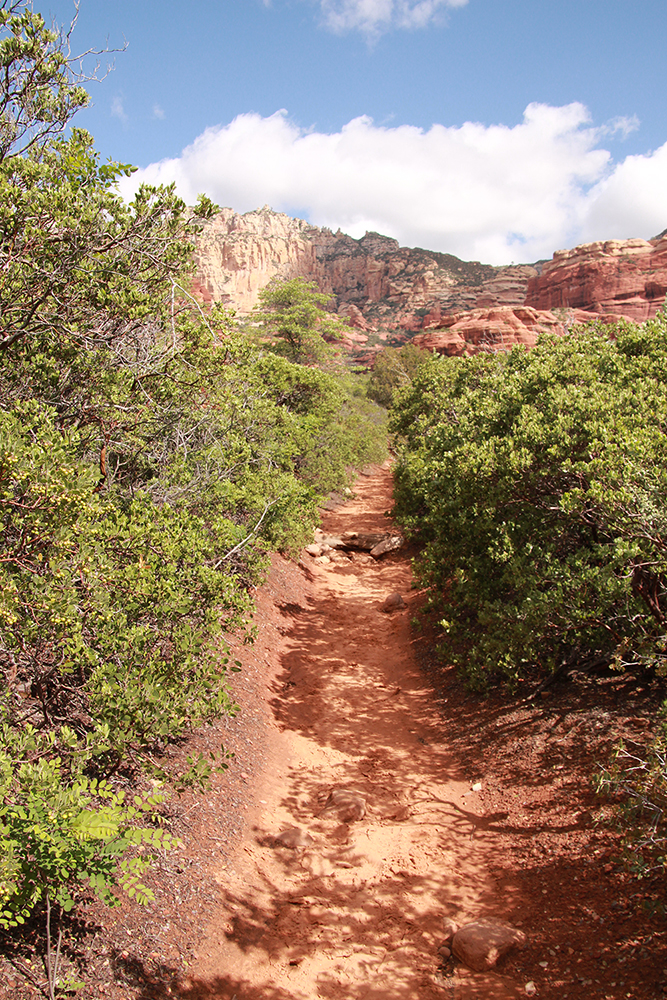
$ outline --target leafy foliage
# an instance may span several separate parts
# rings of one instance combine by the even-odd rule
[[[616,813],[625,836],[626,858],[632,871],[639,877],[649,876],[667,867],[667,733],[663,722],[654,741],[648,748],[628,747],[622,743],[617,746],[611,766],[601,771],[596,780],[597,792],[621,799]]]
[[[0,925],[16,924],[45,902],[49,935],[52,906],[64,913],[88,892],[110,901],[117,886],[144,902],[149,898],[140,876],[151,853],[173,844],[158,822],[162,794],[128,800],[128,786],[140,772],[180,787],[205,787],[213,767],[224,767],[224,748],[216,759],[190,758],[185,774],[170,776],[160,767],[160,751],[194,727],[236,710],[224,681],[231,665],[224,633],[249,627],[252,585],[260,580],[271,548],[295,549],[313,529],[322,493],[346,482],[350,466],[383,457],[384,427],[381,413],[351,381],[253,347],[223,309],[204,310],[187,290],[194,235],[215,207],[204,198],[189,212],[171,188],[142,188],[129,206],[115,193],[114,182],[131,167],[100,163],[91,138],[84,131],[61,132],[86,98],[71,69],[66,38],[49,31],[27,2],[0,2],[0,137],[4,142],[0,164],[0,643],[2,749],[0,753]]]
[[[0,824],[3,840],[3,856],[0,883],[0,926],[7,927],[23,922],[37,902],[47,896],[66,913],[75,906],[81,885],[85,884],[111,906],[118,901],[111,890],[118,884],[142,903],[152,899],[152,892],[140,882],[141,874],[148,868],[150,851],[172,847],[175,839],[159,827],[136,825],[136,819],[153,812],[164,799],[163,795],[135,796],[128,805],[124,790],[114,790],[109,782],[86,777],[82,765],[90,759],[90,750],[69,759],[69,782],[62,782],[64,761],[53,755],[56,741],[53,733],[41,733],[28,725],[21,734],[5,723],[2,727],[3,749],[0,758],[1,791]],[[76,734],[65,726],[60,732],[60,743],[70,747],[79,746]],[[126,859],[118,869],[117,860],[131,847],[144,847],[142,855]]]
[[[375,360],[368,387],[368,396],[382,406],[387,407],[391,406],[394,391],[411,383],[420,366],[431,360],[431,354],[408,342],[398,349],[389,347],[379,352]]]
[[[47,138],[61,132],[76,111],[88,103],[88,95],[73,73],[69,44],[71,31],[64,34],[47,29],[43,17],[22,0],[1,0],[0,5],[0,28],[4,33],[0,40],[0,63],[3,69],[3,84],[0,96],[0,159],[4,159],[10,152],[19,156],[35,145],[42,144]]]
[[[667,481],[667,321],[664,314],[642,328],[620,325],[612,342],[603,327],[581,330],[563,339],[544,339],[534,350],[437,361],[421,369],[412,385],[399,396],[392,427],[406,442],[397,471],[396,502],[400,518],[425,544],[421,572],[442,609],[449,651],[472,685],[482,687],[495,675],[516,683],[531,672],[548,675],[573,663],[614,662],[621,668],[633,665],[662,666],[665,659],[664,601],[667,567],[665,556]]]
[[[514,686],[527,677],[550,678],[576,664],[667,673],[666,597],[667,593],[667,318],[663,313],[640,328],[629,323],[616,326],[614,341],[602,325],[576,330],[563,339],[545,338],[529,353],[518,347],[507,354],[436,360],[420,369],[412,385],[398,394],[391,425],[403,443],[396,476],[396,510],[423,548],[419,571],[443,617],[447,654],[472,687],[483,688],[499,678]],[[667,769],[664,721],[649,747],[618,745],[613,762],[597,777],[597,790],[617,797],[630,866],[640,876],[665,868]]]

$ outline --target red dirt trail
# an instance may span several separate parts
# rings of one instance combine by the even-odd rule
[[[289,626],[284,630],[271,706],[275,720],[270,729],[265,769],[256,792],[258,805],[238,854],[214,874],[223,898],[182,989],[186,996],[230,1000],[357,1000],[453,998],[464,1000],[525,996],[524,985],[497,974],[477,975],[445,963],[437,949],[444,943],[443,917],[462,922],[482,915],[521,924],[521,902],[506,881],[501,891],[490,872],[495,845],[492,817],[484,816],[479,793],[447,746],[446,726],[415,658],[410,623],[420,596],[411,590],[411,563],[401,552],[376,561],[364,553],[334,553],[330,562],[308,561],[311,585],[302,604],[281,607]],[[359,480],[355,499],[325,516],[324,531],[386,531],[391,525],[384,512],[391,497],[391,470],[385,467]],[[353,789],[366,800],[367,814],[356,820],[324,805],[334,789]],[[394,592],[401,593],[408,608],[387,615],[379,610],[382,601]],[[298,828],[304,846],[284,847],[274,839],[289,828]]]

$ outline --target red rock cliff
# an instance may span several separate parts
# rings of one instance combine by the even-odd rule
[[[317,282],[321,289],[332,294],[334,307],[341,315],[348,316],[357,342],[384,340],[392,334],[403,340],[410,334],[439,324],[443,316],[459,311],[495,305],[522,306],[529,279],[539,272],[532,266],[495,267],[477,262],[464,262],[452,255],[417,249],[401,248],[396,240],[370,232],[358,241],[345,234],[315,227],[266,208],[240,215],[224,208],[204,229],[198,242],[196,287],[206,300],[219,301],[246,315],[256,303],[259,292],[273,278],[306,277]]]
[[[667,289],[667,238],[597,242],[554,253],[553,260],[542,264],[498,267],[463,261],[449,254],[400,247],[397,241],[372,232],[357,240],[343,233],[320,228],[265,208],[241,215],[224,208],[204,229],[198,242],[196,287],[207,300],[219,301],[247,315],[257,301],[260,290],[274,278],[304,276],[332,295],[332,307],[349,320],[351,330],[344,346],[361,360],[369,361],[385,342],[396,343],[415,337],[415,343],[449,354],[505,349],[516,343],[533,344],[542,331],[562,332],[572,324],[599,316],[609,322],[622,315],[640,322],[655,315],[664,303]]]
[[[616,314],[641,323],[653,317],[664,304],[667,290],[667,237],[658,240],[646,241],[637,239],[621,241],[614,240],[587,244],[555,253],[552,260],[544,265],[540,274],[530,278],[525,304],[539,310],[551,310],[555,308],[575,308],[594,313]]]

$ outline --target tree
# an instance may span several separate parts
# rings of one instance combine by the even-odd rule
[[[78,109],[88,104],[88,95],[75,68],[88,53],[72,58],[69,42],[76,18],[69,30],[62,32],[47,29],[43,17],[32,10],[32,5],[22,0],[0,0],[0,28],[4,33],[0,41],[0,63],[3,69],[2,89],[0,93],[0,161],[9,155],[22,155],[33,146],[43,145],[52,137],[62,132]]]
[[[394,391],[411,383],[421,365],[431,360],[432,355],[427,351],[421,349],[412,343],[407,343],[398,349],[389,347],[379,352],[375,359],[368,386],[368,396],[382,406],[389,407],[392,401]]]
[[[369,421],[375,433],[358,434],[359,410],[348,387],[328,373],[255,349],[223,309],[202,307],[188,291],[194,234],[214,207],[204,198],[192,214],[170,188],[143,187],[129,206],[114,192],[115,179],[132,168],[117,163],[101,165],[91,137],[81,130],[61,134],[76,109],[85,103],[68,57],[67,37],[48,31],[27,2],[0,2],[0,53],[7,69],[0,79],[0,130],[6,139],[0,174],[0,677],[0,927],[20,923],[34,907],[46,906],[46,926],[92,891],[107,900],[114,884],[147,898],[135,866],[122,860],[127,847],[168,845],[169,837],[158,836],[160,796],[126,805],[119,782],[147,772],[155,781],[205,788],[212,767],[225,768],[223,747],[213,760],[197,757],[177,776],[164,767],[164,749],[199,724],[236,711],[225,682],[230,663],[224,634],[237,628],[251,637],[252,587],[260,581],[270,548],[294,549],[313,530],[322,493],[345,482],[348,466],[383,451],[383,421]]]
[[[253,318],[264,335],[269,338],[275,350],[296,364],[317,365],[322,366],[332,362],[337,355],[330,344],[344,336],[346,325],[341,319],[321,308],[330,301],[331,296],[319,292],[315,283],[300,277],[284,281],[274,281],[261,291],[259,297],[260,301]]]

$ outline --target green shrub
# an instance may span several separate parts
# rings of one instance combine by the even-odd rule
[[[611,765],[596,776],[596,788],[599,793],[621,800],[615,812],[625,836],[626,859],[631,870],[640,877],[662,874],[667,866],[667,742],[664,722],[655,739],[648,747],[628,746],[622,743],[617,746]]]
[[[529,675],[548,675],[575,662],[662,666],[665,656],[664,600],[666,575],[667,497],[667,319],[662,315],[642,328],[619,324],[612,342],[604,326],[580,330],[564,338],[545,338],[530,352],[518,347],[506,354],[439,360],[420,370],[411,386],[398,396],[391,429],[404,440],[396,475],[397,515],[424,546],[419,570],[441,609],[450,654],[473,686],[482,687],[498,675],[514,683]]]
[[[35,906],[46,903],[49,940],[52,908],[66,913],[87,891],[112,902],[115,886],[147,900],[139,877],[150,852],[172,843],[159,826],[160,795],[128,800],[117,774],[129,783],[142,772],[178,787],[205,787],[213,766],[224,767],[225,749],[213,759],[190,758],[183,775],[166,774],[159,754],[201,723],[236,711],[225,681],[230,665],[224,635],[237,629],[250,634],[251,588],[261,580],[271,549],[295,550],[312,530],[323,493],[347,482],[350,467],[383,454],[383,418],[344,378],[267,353],[250,344],[224,309],[202,307],[189,292],[194,235],[214,207],[204,198],[189,212],[171,187],[143,187],[129,205],[116,194],[115,181],[132,168],[116,163],[101,165],[91,137],[77,128],[61,137],[73,114],[87,100],[69,61],[67,40],[48,30],[27,1],[0,2],[0,104],[0,313],[0,648],[2,745],[0,756],[0,925],[23,921]],[[307,316],[316,321],[305,340],[336,333],[329,322],[320,321],[316,294],[309,290]],[[49,994],[56,989],[57,958],[49,968]]]
[[[399,348],[386,347],[376,355],[368,386],[368,397],[384,407],[391,407],[394,392],[398,389],[405,388],[415,376],[420,366],[431,360],[432,356],[429,352],[421,349],[408,342]]]

